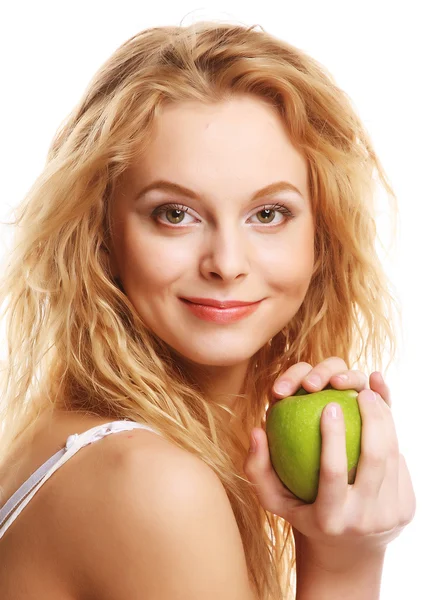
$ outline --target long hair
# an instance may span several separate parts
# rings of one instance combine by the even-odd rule
[[[394,216],[398,212],[396,198],[372,146],[371,141],[350,100],[321,65],[303,51],[255,27],[203,21],[191,25],[155,27],[140,32],[120,46],[95,74],[82,98],[54,136],[44,168],[17,210],[15,242],[3,267],[0,290],[8,347],[0,398],[0,464],[25,432],[31,431],[40,414],[61,405],[70,410],[138,421],[156,428],[174,443],[200,457],[220,478],[231,503],[244,546],[250,580],[261,600],[277,600],[293,597],[295,581],[295,548],[291,524],[263,509],[242,468],[248,447],[233,425],[240,424],[245,432],[264,425],[274,379],[291,365],[302,360],[314,365],[330,356],[341,356],[350,368],[381,371],[388,350],[391,364],[396,350],[394,310],[398,305],[376,251],[375,195],[377,183],[386,190]],[[205,385],[195,381],[180,356],[147,328],[111,271],[111,198],[121,175],[148,146],[159,111],[166,104],[191,100],[215,104],[238,94],[250,94],[276,108],[295,147],[306,157],[311,204],[315,223],[315,267],[304,301],[290,322],[251,358],[243,390],[235,410],[208,400]]]

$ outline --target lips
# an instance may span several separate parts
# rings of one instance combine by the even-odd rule
[[[225,309],[239,307],[249,306],[255,304],[260,301],[255,301],[249,302],[237,300],[225,301],[221,301],[213,299],[203,298],[190,297],[186,298],[180,298],[187,302],[204,306],[210,306],[215,307],[219,309]]]
[[[239,321],[249,316],[259,309],[258,308],[262,301],[244,304],[240,301],[227,301],[222,303],[216,300],[217,304],[225,304],[233,302],[236,306],[227,308],[227,307],[222,308],[206,304],[196,303],[184,298],[180,298],[186,308],[197,317],[201,320],[216,323],[220,325],[228,325]],[[203,300],[207,303],[207,299],[200,299],[200,303]]]

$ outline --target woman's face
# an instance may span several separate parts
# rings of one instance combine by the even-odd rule
[[[253,97],[243,96],[209,107],[195,101],[164,107],[157,123],[157,129],[147,152],[125,173],[114,195],[112,209],[113,273],[120,277],[125,293],[145,323],[155,334],[188,360],[200,365],[231,366],[245,363],[291,320],[302,304],[311,279],[314,261],[314,226],[307,186],[307,168],[305,159],[293,148],[274,108]],[[219,322],[202,319],[183,301],[184,297],[251,302],[260,301],[253,312],[236,321]],[[282,180],[299,191],[285,189],[253,198],[261,190]],[[154,187],[143,195],[142,190],[160,180],[171,183],[171,188]]]

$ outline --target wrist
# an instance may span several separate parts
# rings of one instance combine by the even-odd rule
[[[369,552],[363,549],[359,552],[348,552],[335,547],[316,545],[302,536],[295,533],[296,545],[296,600],[345,600],[379,600],[385,549]]]
[[[298,570],[306,565],[307,569],[319,570],[335,574],[352,572],[357,573],[360,568],[369,569],[369,565],[382,571],[383,562],[385,557],[386,546],[370,550],[363,547],[358,543],[355,547],[347,546],[339,542],[332,545],[319,543],[307,538],[297,531],[293,529],[294,533],[296,553],[296,561]]]

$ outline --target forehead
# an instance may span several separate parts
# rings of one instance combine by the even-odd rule
[[[303,196],[307,196],[307,161],[301,152],[293,146],[286,128],[276,110],[261,100],[247,97],[239,97],[222,103],[207,105],[197,102],[190,102],[168,105],[162,108],[155,122],[149,143],[145,151],[135,159],[128,169],[128,180],[132,186],[142,188],[157,179],[170,180],[193,189],[202,185],[225,192],[225,186],[239,187],[251,195],[258,189],[280,180],[288,181],[299,189]]]

